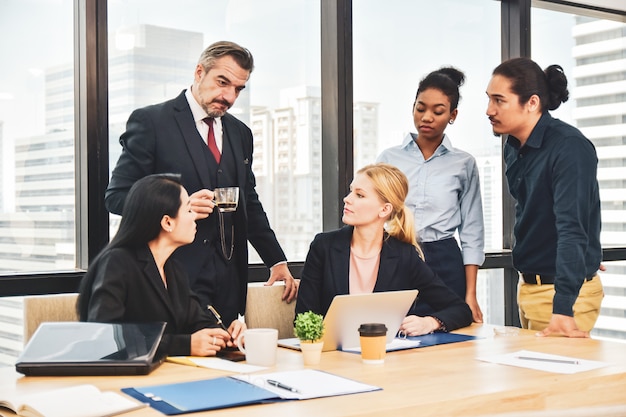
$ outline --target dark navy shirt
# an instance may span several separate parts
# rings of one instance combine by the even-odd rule
[[[594,146],[578,129],[552,117],[546,112],[541,117],[525,144],[520,147],[520,140],[510,135],[504,147],[504,157],[506,165],[506,175],[510,193],[516,199],[515,242],[513,253],[513,263],[515,268],[523,273],[555,275],[555,294],[552,313],[573,316],[572,308],[585,277],[593,274],[598,270],[601,260],[600,230],[601,226],[599,188],[597,180],[597,156]]]

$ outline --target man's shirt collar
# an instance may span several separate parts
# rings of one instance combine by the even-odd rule
[[[546,130],[552,120],[552,116],[546,111],[542,115],[537,123],[533,129],[524,146],[530,147],[538,149],[542,146]],[[517,149],[521,149],[521,143],[518,139],[511,135],[509,135],[507,139],[507,143]]]

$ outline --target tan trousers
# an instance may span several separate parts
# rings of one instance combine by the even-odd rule
[[[555,294],[554,285],[550,284],[537,285],[525,283],[521,277],[518,286],[518,295],[517,300],[519,308],[519,315],[522,328],[539,331],[545,329],[548,325],[552,315],[553,305],[553,298]],[[599,275],[596,274],[592,280],[583,282],[579,295],[573,307],[574,319],[579,329],[583,331],[591,331],[595,324],[600,313],[601,303],[604,296],[603,288]]]

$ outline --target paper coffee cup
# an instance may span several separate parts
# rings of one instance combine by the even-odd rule
[[[361,356],[363,363],[372,364],[379,364],[384,363],[384,359],[386,354],[386,341],[387,329],[384,323],[364,323],[359,328],[361,352]]]

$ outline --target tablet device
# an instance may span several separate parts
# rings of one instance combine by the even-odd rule
[[[165,328],[165,322],[147,323],[104,323],[82,322],[44,322],[38,328],[29,341],[16,363],[16,370],[26,375],[52,375],[56,376],[73,375],[135,375],[148,374],[162,363],[165,358],[157,356],[157,349]]]
[[[325,331],[323,338],[324,343],[323,351],[342,349],[352,349],[360,345],[358,327],[364,323],[384,323],[387,328],[387,344],[391,343],[396,335],[403,320],[417,298],[418,289],[342,295],[335,296],[324,318]],[[295,338],[279,339],[279,346],[299,349],[299,340]]]

